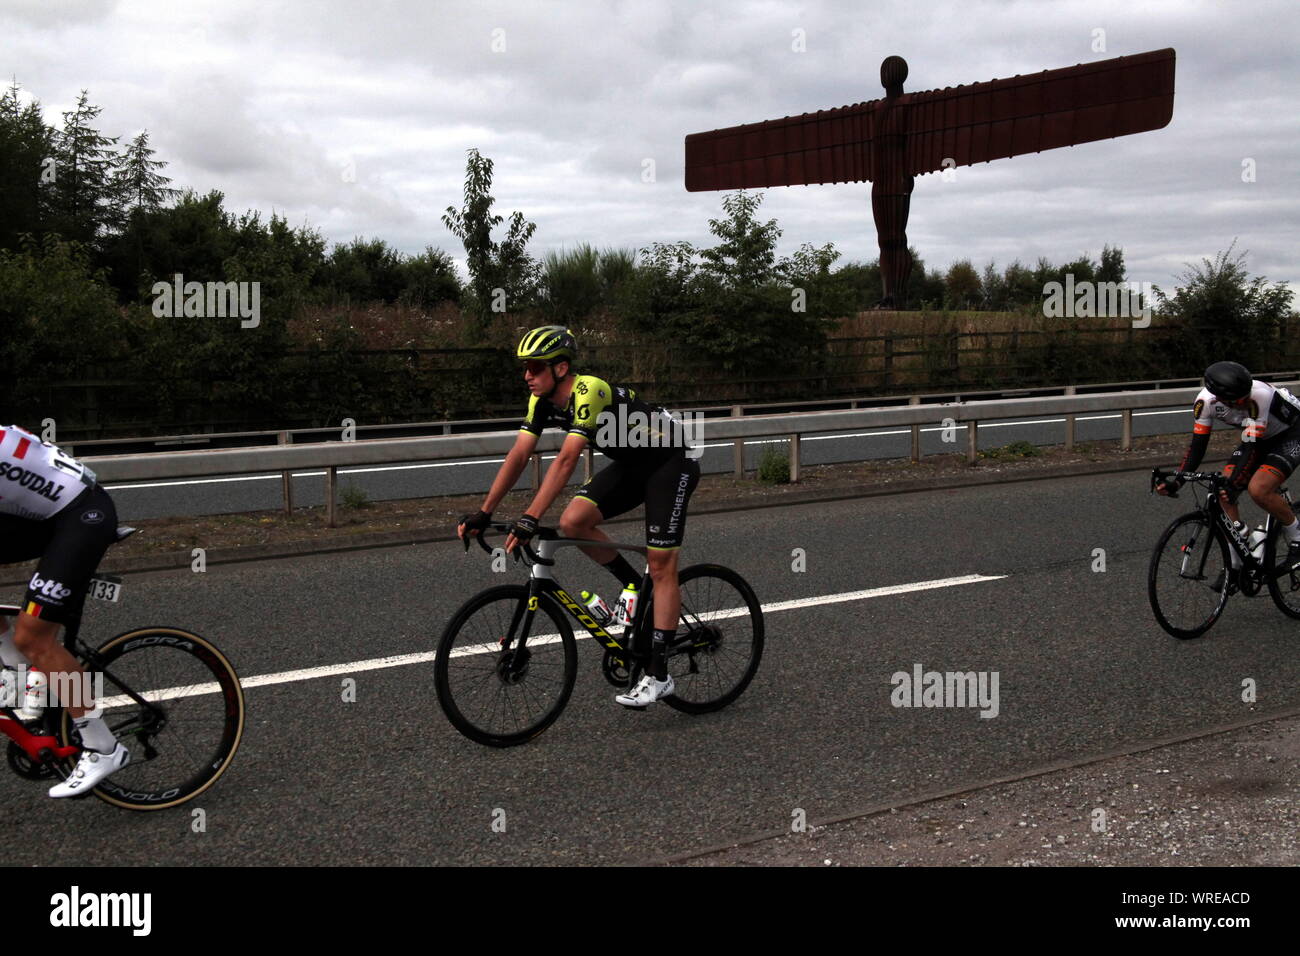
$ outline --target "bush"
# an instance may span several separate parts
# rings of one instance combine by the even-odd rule
[[[368,495],[362,487],[350,481],[341,488],[340,496],[344,507],[355,510],[371,507],[372,503]]]
[[[763,453],[758,468],[758,481],[769,484],[784,484],[790,482],[790,468],[788,454],[769,447]]]

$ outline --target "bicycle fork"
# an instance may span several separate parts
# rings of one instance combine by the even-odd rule
[[[526,644],[538,611],[540,589],[537,583],[538,579],[553,579],[549,566],[538,563],[532,565],[527,599],[519,602],[515,609],[507,632],[498,641],[500,649],[497,666],[497,674],[505,683],[518,683],[526,674],[531,653]],[[551,559],[556,549],[553,541],[543,539],[538,542],[537,552],[545,560]]]
[[[1192,580],[1203,580],[1205,564],[1208,559],[1213,538],[1213,529],[1209,529],[1210,537],[1206,547],[1198,549],[1198,540],[1203,531],[1207,530],[1207,525],[1198,524],[1187,541],[1179,547],[1183,555],[1180,568],[1180,577]]]

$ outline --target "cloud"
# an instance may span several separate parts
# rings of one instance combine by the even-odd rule
[[[517,209],[538,224],[534,252],[578,244],[629,246],[680,239],[711,245],[707,220],[720,214],[721,195],[685,193],[682,187],[683,139],[689,133],[879,98],[879,63],[890,53],[907,57],[912,91],[1026,73],[1167,46],[1179,51],[1174,120],[1165,130],[959,170],[954,184],[923,176],[912,207],[908,236],[928,263],[1063,260],[1108,244],[1124,246],[1128,262],[1170,282],[1171,265],[1213,254],[1239,235],[1253,267],[1290,279],[1297,220],[1294,109],[1300,82],[1287,32],[1290,6],[1277,0],[1239,9],[1207,2],[1180,5],[1178,13],[1124,2],[830,2],[707,2],[437,3],[329,0],[304,8],[235,0],[221,3],[44,4],[23,1],[0,11],[11,69],[56,119],[84,86],[104,108],[103,130],[125,138],[146,127],[177,186],[224,190],[229,209],[275,209],[295,223],[310,222],[338,242],[359,234],[382,237],[412,253],[431,243],[458,254],[460,246],[438,221],[446,205],[460,205],[466,148],[477,147],[497,162],[494,192],[503,215]],[[877,255],[866,185],[769,189],[763,210],[783,227],[783,254],[806,242],[834,242],[848,260]],[[1256,182],[1242,183],[1242,160],[1255,160]],[[654,182],[642,181],[647,159],[654,163]],[[1093,52],[1101,30],[1106,52]]]

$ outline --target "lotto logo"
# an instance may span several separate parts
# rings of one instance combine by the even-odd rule
[[[71,589],[52,579],[42,579],[38,574],[34,574],[29,584],[29,590],[48,598],[61,601],[71,595]]]

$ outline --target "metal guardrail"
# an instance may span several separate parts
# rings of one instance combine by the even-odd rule
[[[1186,378],[999,390],[971,390],[903,395],[774,402],[735,405],[673,406],[675,410],[686,411],[712,417],[746,417],[784,412],[887,407],[919,403],[925,405],[1003,398],[1102,393],[1121,391],[1164,390],[1197,386],[1200,378]],[[303,429],[261,430],[115,439],[92,439],[60,443],[71,454],[86,455],[167,452],[198,446],[210,449],[286,445],[335,440],[342,434],[342,426]],[[419,437],[493,431],[513,427],[521,416],[377,425],[355,425],[356,438]],[[1256,373],[1256,377],[1267,381],[1290,381],[1300,378],[1300,371]]]
[[[746,439],[786,437],[790,440],[790,481],[799,481],[801,437],[807,435],[904,426],[912,428],[912,460],[920,458],[920,427],[949,424],[967,427],[967,460],[977,460],[978,422],[1049,415],[1066,415],[1066,447],[1073,446],[1076,414],[1120,410],[1123,418],[1122,447],[1132,448],[1132,412],[1146,408],[1190,407],[1198,388],[1189,388],[1005,399],[992,401],[922,404],[919,395],[905,405],[882,408],[798,412],[786,414],[720,418],[705,421],[700,441],[734,440],[736,474],[743,474],[743,444]],[[337,474],[338,467],[421,461],[469,459],[505,455],[515,444],[517,430],[431,437],[358,440],[250,448],[84,457],[103,482],[127,482],[274,472],[283,472],[286,510],[293,510],[289,474],[296,469],[325,469],[327,522],[331,528],[336,524]],[[542,435],[533,458],[533,487],[539,486],[541,453],[559,450],[565,436],[554,432]],[[585,462],[588,475],[592,466],[590,448]]]

